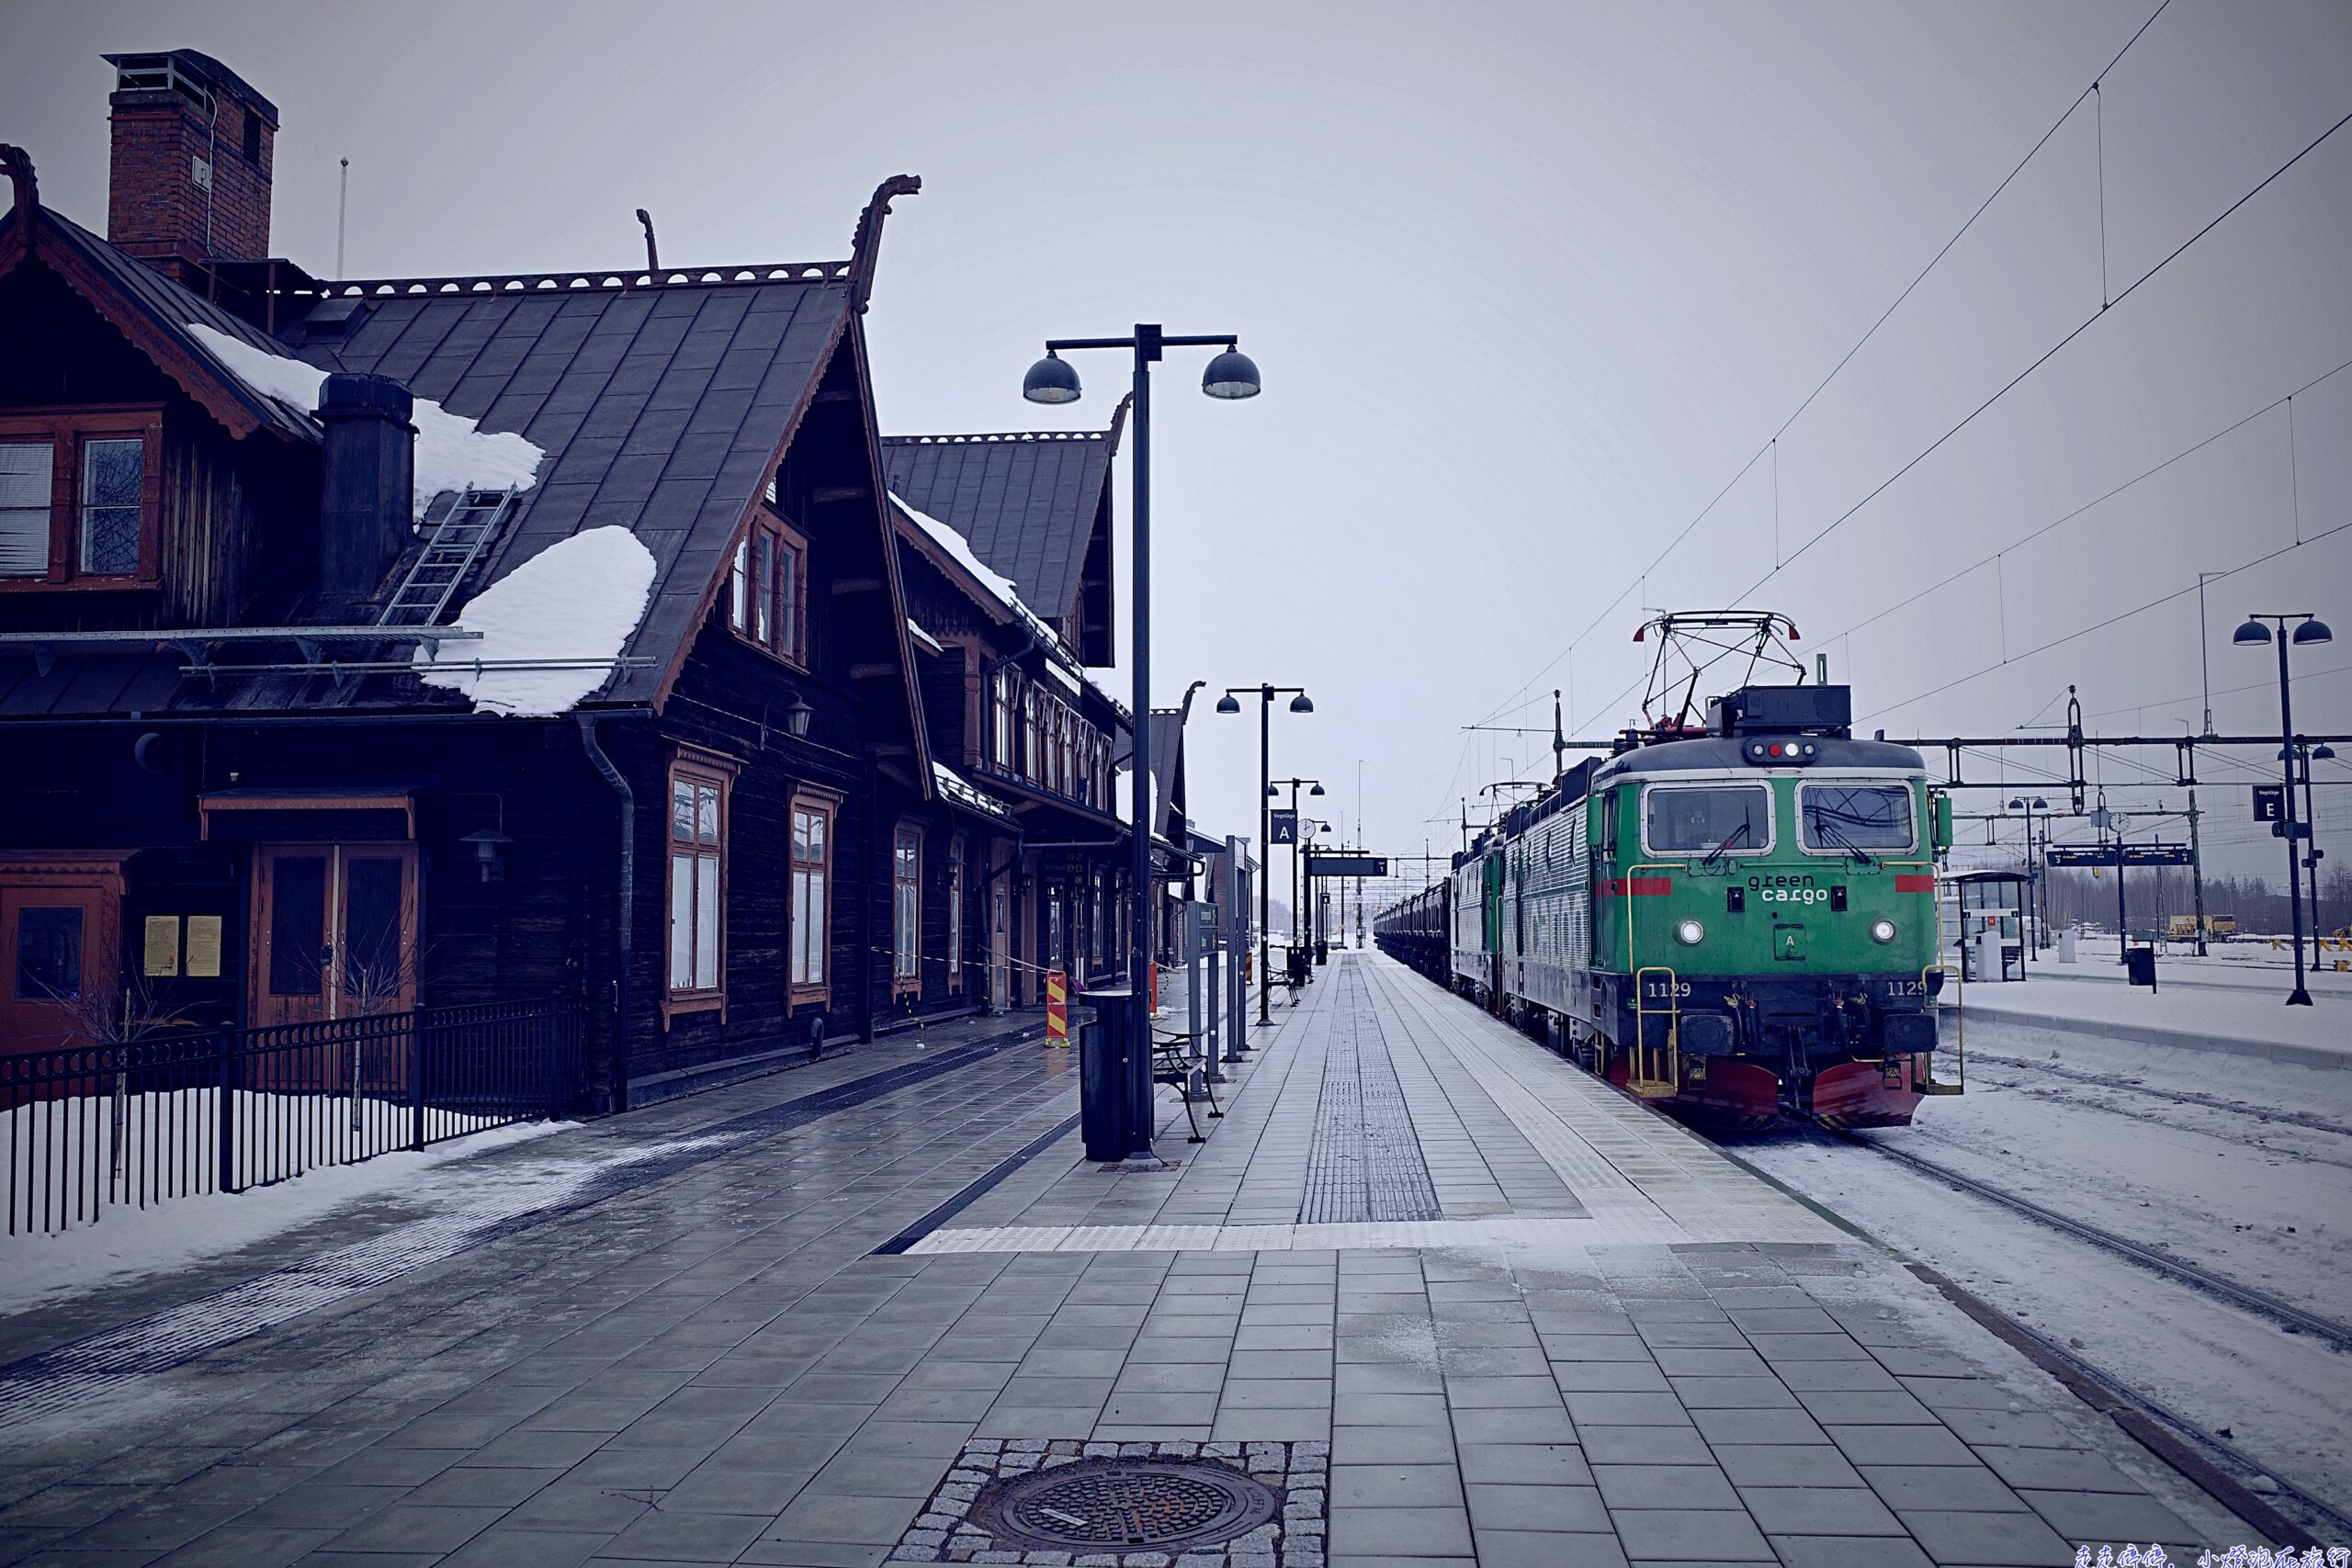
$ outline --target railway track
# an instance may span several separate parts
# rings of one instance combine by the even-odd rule
[[[2081,1071],[2029,1058],[2003,1055],[1980,1050],[1970,1053],[1970,1060],[2007,1067],[2019,1068],[2095,1087],[2122,1089],[2150,1098],[2196,1105],[2234,1115],[2250,1115],[2261,1120],[2352,1138],[2352,1126],[2307,1112],[2250,1106],[2219,1097],[2186,1090],[2156,1088],[2121,1080],[2109,1075]]]
[[[2352,1350],[2352,1325],[2310,1313],[2271,1293],[2237,1282],[2103,1229],[2075,1219],[1908,1152],[1845,1131],[1815,1127],[1817,1133],[1840,1142],[1870,1150],[2003,1208],[2064,1232],[2119,1257],[2283,1325],[2290,1331],[2317,1337],[2338,1350]]]
[[[2037,1330],[1969,1295],[1928,1269],[1924,1275],[1961,1301],[1963,1309],[2038,1358],[2071,1371],[2078,1394],[2087,1388],[2109,1395],[2107,1412],[2148,1446],[2161,1448],[2165,1436],[2183,1442],[2245,1500],[2274,1512],[2278,1498],[2290,1499],[2304,1512],[2301,1524],[2340,1540],[2352,1535],[2352,1515],[2294,1483],[2224,1438],[2135,1389]],[[2352,1326],[2310,1313],[2265,1292],[2244,1285],[1970,1178],[1934,1162],[1849,1132],[1815,1126],[1815,1133],[1840,1143],[1862,1147],[2041,1225],[2058,1230],[2129,1262],[2279,1325],[2287,1332],[2315,1337],[2339,1353],[2352,1350]],[[2151,1419],[2169,1431],[2152,1434],[2146,1427]],[[2252,1488],[2263,1483],[2274,1490],[2267,1495]],[[2165,1455],[2180,1467],[2177,1453]],[[2214,1466],[2212,1455],[2228,1462]]]

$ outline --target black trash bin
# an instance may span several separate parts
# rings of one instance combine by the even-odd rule
[[[1091,1161],[1108,1163],[1125,1159],[1131,1142],[1133,1102],[1127,1066],[1130,993],[1124,988],[1089,992],[1088,1000],[1094,1006],[1094,1019],[1084,1029],[1080,1045],[1081,1093],[1081,1132],[1085,1156]]]
[[[2156,949],[2152,945],[2138,945],[2127,948],[2125,955],[2128,982],[2133,986],[2143,986],[2153,990],[2156,988]]]

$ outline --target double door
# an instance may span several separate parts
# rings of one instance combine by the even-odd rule
[[[256,847],[249,1019],[253,1024],[267,1026],[407,1010],[416,1004],[417,942],[416,852],[413,842],[391,841],[346,844],[266,844]]]

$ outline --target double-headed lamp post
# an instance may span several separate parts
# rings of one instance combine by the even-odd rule
[[[1134,438],[1132,466],[1133,517],[1132,620],[1133,677],[1131,804],[1132,852],[1127,967],[1134,1019],[1133,1062],[1148,1064],[1150,1050],[1149,991],[1157,900],[1153,871],[1149,733],[1150,697],[1149,367],[1170,346],[1212,346],[1223,349],[1209,363],[1203,379],[1203,392],[1215,399],[1233,400],[1257,396],[1262,388],[1258,368],[1231,334],[1170,335],[1157,323],[1138,323],[1128,337],[1048,340],[1045,357],[1032,365],[1023,380],[1023,396],[1035,403],[1061,404],[1076,401],[1082,393],[1079,376],[1060,354],[1083,349],[1125,349],[1132,353]]]
[[[1302,688],[1261,684],[1255,687],[1227,688],[1215,710],[1222,716],[1236,716],[1241,711],[1238,697],[1249,693],[1261,696],[1261,846],[1259,942],[1257,958],[1260,997],[1260,1025],[1270,1025],[1269,942],[1271,858],[1269,802],[1275,794],[1270,775],[1270,743],[1271,710],[1277,694],[1291,694],[1288,709],[1292,714],[1306,715],[1315,712],[1313,703]]]
[[[2030,924],[2030,935],[2024,945],[2028,956],[2041,945],[2042,923],[2036,901],[2041,877],[2035,865],[2034,811],[2048,811],[2047,799],[2037,797],[2014,797],[2008,804],[2008,810],[2024,812],[2026,827],[2026,851],[2025,861],[2029,882],[2026,915]]]
[[[2291,718],[2291,695],[2288,646],[2318,646],[2332,642],[2331,629],[2312,614],[2252,614],[2233,635],[2233,646],[2249,647],[2277,643],[2281,705],[2283,788],[2281,835],[2288,840],[2290,917],[2294,952],[2295,984],[2286,1004],[2296,1006],[2312,1006],[2307,987],[2302,950],[2301,866],[2296,840],[2310,837],[2310,825],[2298,820],[2295,797],[2295,754],[2297,744]]]

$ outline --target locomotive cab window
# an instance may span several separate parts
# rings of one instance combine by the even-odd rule
[[[1804,849],[1817,852],[1848,853],[1856,851],[1910,851],[1916,843],[1912,789],[1906,784],[1839,784],[1806,783],[1800,789],[1802,829]]]
[[[1651,854],[1761,853],[1771,846],[1772,815],[1770,789],[1760,784],[1715,786],[1652,786],[1645,791],[1643,821],[1645,852]]]

